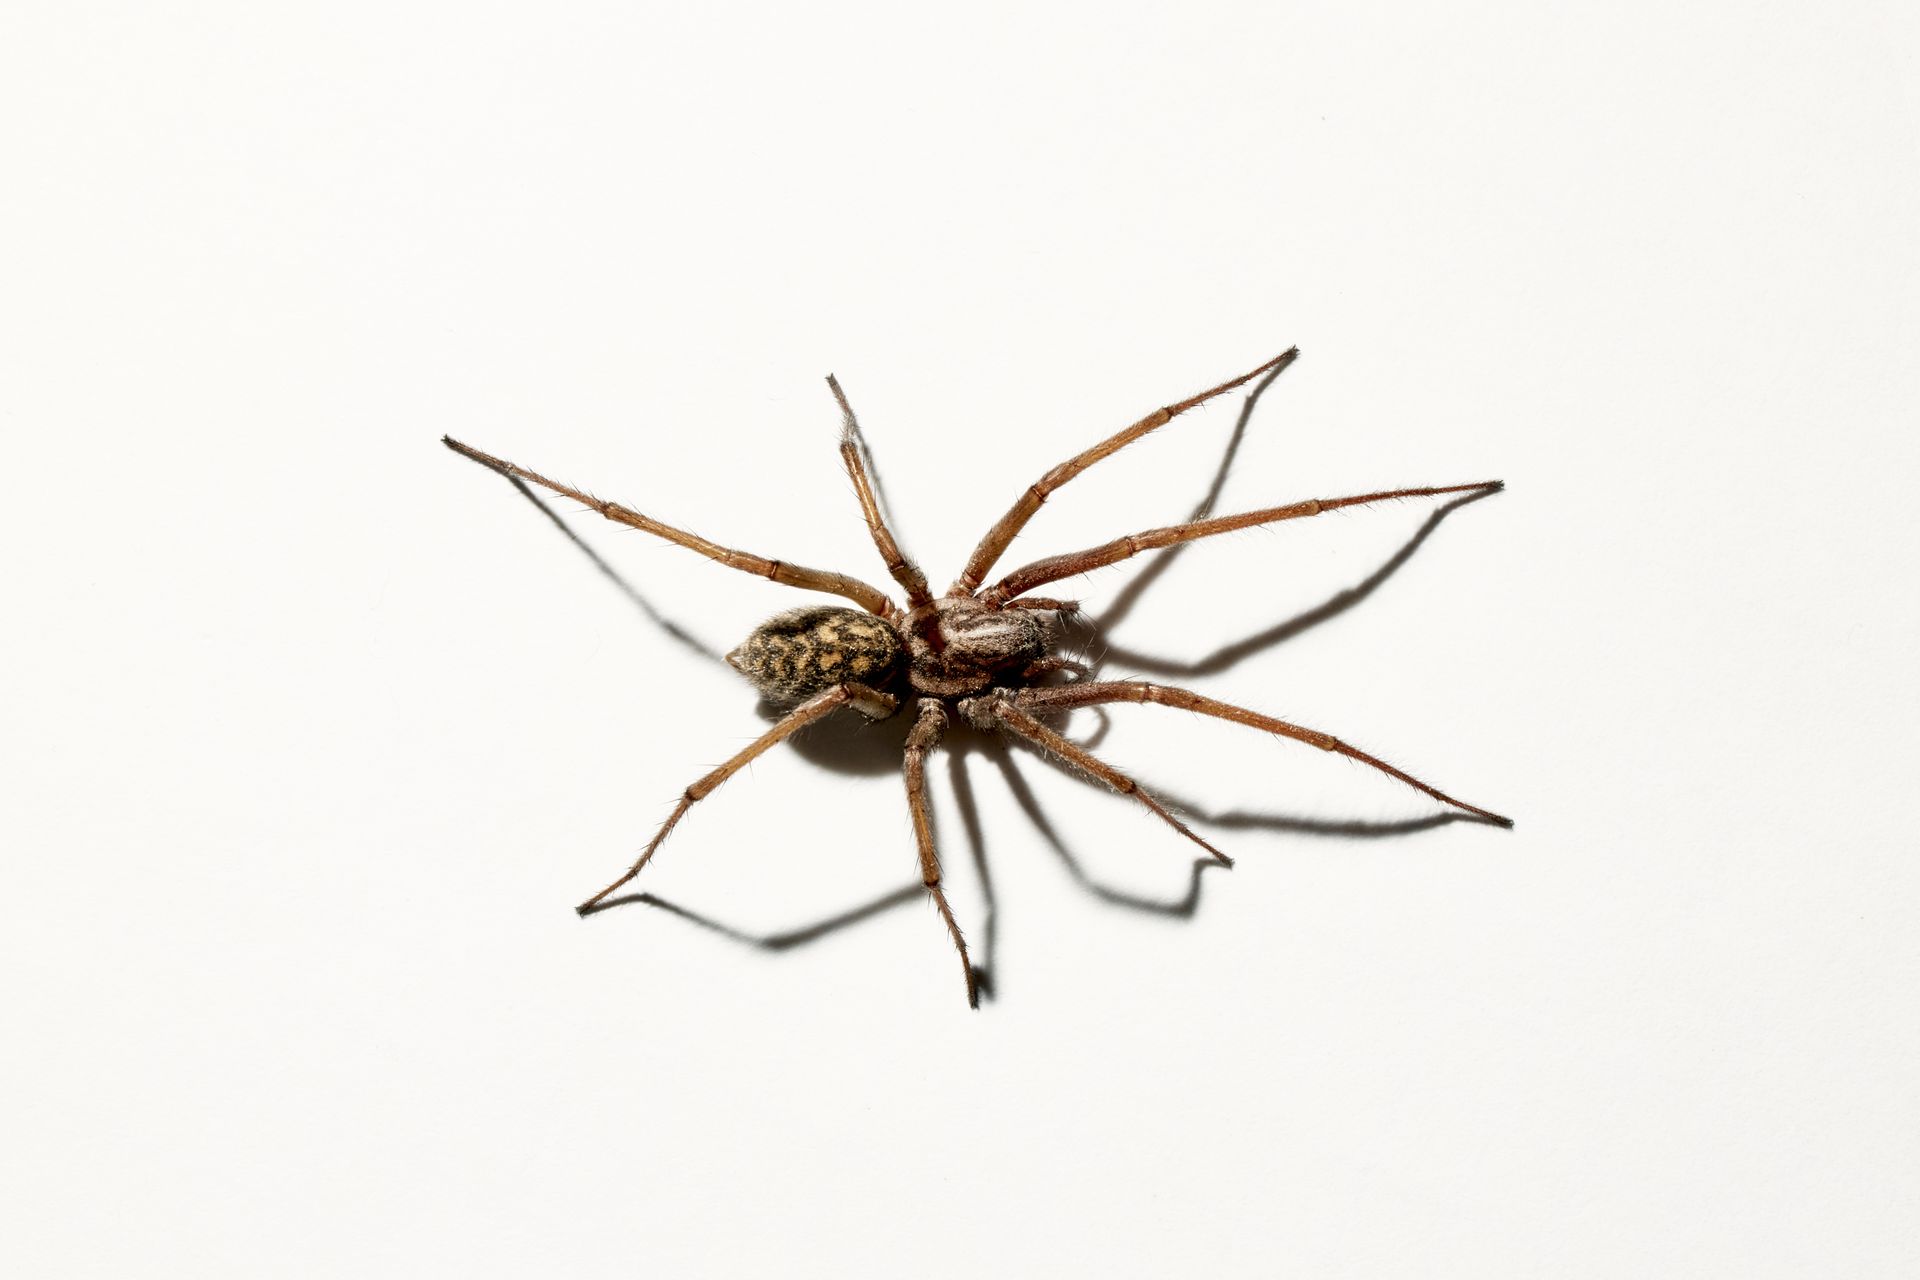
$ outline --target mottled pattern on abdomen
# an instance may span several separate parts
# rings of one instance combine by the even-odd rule
[[[726,657],[729,664],[746,676],[772,703],[794,704],[845,681],[877,687],[887,684],[903,654],[900,639],[890,624],[874,615],[855,609],[824,605],[799,607],[771,617]]]

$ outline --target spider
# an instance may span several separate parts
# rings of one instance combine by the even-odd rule
[[[1356,760],[1482,822],[1511,828],[1511,819],[1460,800],[1334,736],[1182,689],[1144,681],[1091,679],[1087,666],[1059,654],[1059,621],[1074,614],[1076,603],[1028,593],[1149,551],[1229,532],[1393,499],[1497,492],[1503,481],[1399,489],[1300,502],[1133,533],[1098,546],[1036,560],[987,583],[1002,554],[1051,494],[1099,462],[1199,405],[1264,375],[1276,375],[1298,356],[1295,347],[1240,376],[1156,411],[1044,473],[988,530],[945,595],[935,596],[924,573],[898,546],[876,499],[858,421],[836,378],[826,379],[843,417],[839,449],[875,547],[905,598],[902,604],[863,580],[731,549],[443,436],[447,447],[513,480],[529,482],[583,504],[611,521],[650,533],[728,566],[790,587],[842,597],[857,607],[812,602],[778,613],[756,628],[725,660],[785,714],[755,741],[687,787],[668,817],[627,870],[575,909],[586,916],[639,875],[685,814],[750,762],[804,727],[844,708],[878,721],[908,706],[913,719],[903,750],[903,777],[923,883],[959,955],[969,1006],[978,1008],[981,981],[943,887],[926,789],[926,764],[955,713],[980,730],[1009,733],[1137,802],[1226,867],[1233,863],[1127,775],[1051,728],[1045,720],[1074,709],[1122,702],[1149,703],[1196,712],[1295,740]]]

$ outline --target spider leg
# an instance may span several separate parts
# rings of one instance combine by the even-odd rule
[[[903,768],[906,790],[921,867],[923,882],[946,926],[962,963],[969,1006],[977,1009],[979,1001],[978,977],[971,963],[965,942],[942,887],[942,876],[934,841],[925,777],[925,759],[940,740],[948,721],[944,707],[938,698],[924,697],[919,700],[918,717],[907,738]]]
[[[925,575],[900,549],[880,510],[867,469],[865,441],[851,406],[835,377],[829,375],[827,381],[843,413],[843,427],[840,450],[845,467],[854,485],[864,518],[877,549],[894,579],[907,593],[909,611],[934,603]]]
[[[1178,832],[1207,851],[1222,865],[1232,867],[1233,860],[1195,833],[1131,778],[1042,724],[1024,709],[1024,698],[1018,693],[1011,700],[1004,696],[990,695],[969,700],[961,705],[969,717],[985,721],[982,727],[1004,728],[1038,747],[1048,754],[1104,783],[1116,791],[1134,797]]]
[[[1180,402],[1159,409],[1130,426],[1050,470],[1030,487],[981,540],[952,589],[955,594],[970,594],[977,589],[1000,556],[1052,493],[1094,464],[1162,426],[1185,411],[1268,372],[1284,368],[1298,357],[1298,347],[1287,351],[1247,373]]]
[[[898,707],[896,698],[858,684],[848,683],[834,687],[800,704],[753,742],[719,766],[687,787],[676,806],[627,872],[575,908],[583,916],[594,912],[610,895],[636,878],[685,813],[747,764],[800,729],[843,706],[851,705],[872,718],[882,718]]]
[[[1087,664],[1074,659],[1051,656],[1034,660],[1021,670],[1022,679],[1030,681],[1054,672],[1065,671],[1078,678],[1084,678],[1091,673],[1091,669]]]
[[[1224,517],[1195,521],[1133,534],[1096,547],[1038,560],[1013,572],[979,595],[984,602],[997,607],[1028,590],[1119,562],[1145,551],[1260,525],[1313,516],[1341,508],[1396,499],[1478,491],[1488,493],[1500,490],[1505,484],[1498,480],[1451,486],[1411,488],[1330,499],[1316,499]]]
[[[1024,689],[1013,695],[1013,702],[1021,709],[1046,712],[1117,702],[1151,702],[1219,718],[1303,742],[1354,759],[1399,780],[1441,802],[1499,826],[1512,828],[1513,820],[1455,798],[1405,772],[1330,735],[1210,698],[1192,691],[1140,681],[1105,681]]]
[[[688,531],[665,524],[619,504],[604,501],[445,436],[444,445],[502,475],[527,481],[579,502],[612,521],[641,530],[694,551],[727,566],[786,585],[845,596],[877,615],[888,616],[894,608],[884,593],[866,583],[843,574],[797,566],[721,546]]]

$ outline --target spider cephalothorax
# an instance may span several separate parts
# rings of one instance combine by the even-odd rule
[[[1045,658],[1047,643],[1045,627],[1039,614],[1028,604],[1003,609],[988,606],[970,596],[958,595],[941,599],[920,616],[907,618],[902,624],[910,660],[907,679],[917,693],[947,698],[980,692],[999,682],[1017,680]]]
[[[1074,606],[1027,593],[1150,550],[1237,530],[1395,498],[1493,492],[1501,482],[1399,489],[1332,499],[1318,499],[1143,531],[1088,549],[1038,560],[983,586],[996,561],[1052,492],[1099,461],[1197,405],[1264,374],[1269,382],[1298,355],[1292,349],[1249,373],[1157,411],[1045,473],[989,530],[946,595],[934,598],[924,574],[900,551],[875,499],[857,423],[836,381],[828,380],[844,414],[840,451],[875,546],[906,598],[903,606],[860,579],[731,550],[612,502],[606,502],[448,438],[447,446],[517,481],[528,481],[584,503],[611,520],[648,532],[727,565],[782,584],[842,596],[859,607],[807,605],[776,614],[726,657],[773,705],[789,709],[773,727],[728,761],[688,786],[669,817],[627,872],[578,907],[585,915],[638,875],[685,812],[759,755],[806,725],[844,707],[881,719],[911,701],[914,720],[905,742],[903,769],[924,886],[938,909],[962,962],[970,1004],[978,1004],[978,977],[944,892],[926,795],[925,763],[955,712],[980,729],[1011,733],[1060,761],[1131,797],[1228,866],[1232,862],[1183,824],[1132,779],[1053,730],[1044,720],[1078,708],[1125,702],[1157,703],[1246,725],[1359,760],[1478,820],[1509,827],[1509,819],[1463,802],[1332,736],[1184,690],[1137,680],[1093,680],[1079,663],[1053,654],[1053,619]]]

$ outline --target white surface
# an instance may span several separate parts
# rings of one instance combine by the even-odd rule
[[[10,1275],[1311,1276],[1913,1275],[1915,1271],[1915,700],[1916,84],[1912,18],[1898,5],[978,6],[936,17],[893,6],[10,5],[1,20],[0,405],[8,433],[5,986],[3,1260]],[[966,757],[999,906],[993,1002],[969,1014],[939,922],[920,901],[772,956],[639,906],[578,922],[569,907],[623,866],[683,785],[760,730],[747,688],[667,640],[505,485],[438,446],[444,431],[739,546],[882,579],[837,464],[825,372],[839,373],[864,418],[905,543],[944,584],[983,528],[1039,471],[1146,411],[1296,344],[1306,353],[1261,406],[1221,507],[1501,475],[1510,491],[1455,514],[1368,599],[1200,686],[1339,733],[1520,822],[1370,839],[1210,827],[1240,860],[1181,922],[1115,908],[1075,886],[976,746]],[[748,931],[798,928],[914,882],[898,780],[779,751],[692,814],[643,886]],[[1376,570],[1427,516],[1408,502],[1194,547],[1144,598],[1118,639],[1189,658],[1305,611]],[[1308,749],[1126,707],[1102,751],[1206,807],[1370,824],[1432,814],[1419,796]],[[1185,419],[1056,497],[1007,564],[1182,518],[1201,494],[1234,418],[1230,406]],[[1177,898],[1192,851],[1125,804],[1022,756],[1018,765],[1063,841],[1111,885]],[[582,518],[575,522],[658,607],[721,649],[798,596]],[[984,906],[944,760],[936,802],[958,907],[980,940]],[[1132,568],[1084,584],[1097,605]]]

